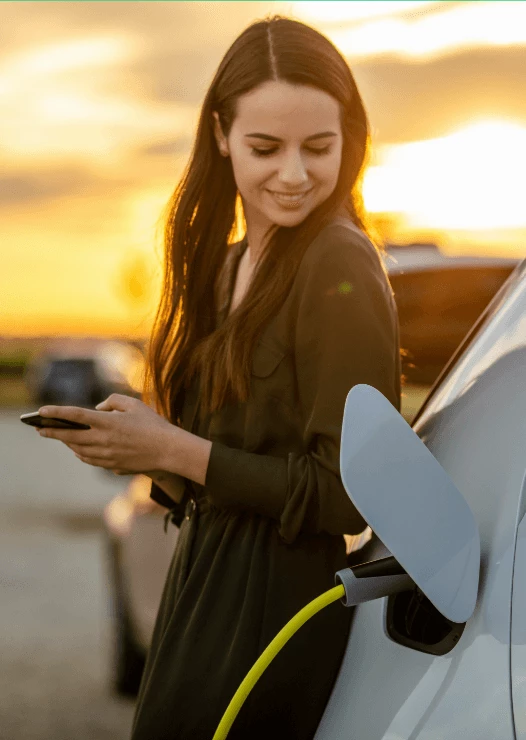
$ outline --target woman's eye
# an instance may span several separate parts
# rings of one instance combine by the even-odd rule
[[[267,156],[271,154],[278,150],[276,148],[268,149],[258,149],[253,147],[252,149],[252,153],[256,156],[260,157]]]
[[[278,148],[260,149],[252,147],[252,152],[254,156],[261,157],[268,156],[276,152]],[[327,146],[323,148],[309,148],[306,150],[310,153],[317,155],[322,155],[329,152],[330,146]]]
[[[312,148],[308,150],[310,152],[317,155],[321,155],[329,152],[330,146],[327,146],[323,148],[313,149]]]

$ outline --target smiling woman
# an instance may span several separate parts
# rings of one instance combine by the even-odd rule
[[[275,16],[248,26],[226,53],[205,96],[191,159],[171,202],[166,225],[164,286],[149,347],[145,392],[162,415],[183,435],[172,435],[160,457],[161,470],[152,475],[151,497],[169,510],[180,531],[157,616],[136,705],[131,740],[210,738],[244,676],[283,626],[310,601],[334,585],[334,573],[347,565],[345,535],[361,533],[367,525],[344,491],[339,468],[340,436],[345,399],[351,387],[361,382],[374,386],[399,410],[401,378],[398,319],[394,299],[378,249],[369,236],[361,203],[361,180],[369,146],[369,127],[362,100],[346,61],[323,35],[296,20]],[[334,604],[296,634],[260,679],[229,730],[230,740],[267,740],[272,734],[303,740],[312,739],[337,675],[348,636],[351,613]],[[184,478],[184,496],[175,504],[165,474]],[[234,241],[240,223],[246,227],[243,239]]]

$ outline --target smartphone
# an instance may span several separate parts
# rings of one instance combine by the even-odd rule
[[[51,417],[41,417],[38,411],[21,415],[20,420],[25,423],[37,427],[42,428],[46,427],[68,429],[81,429],[86,430],[91,428],[90,426],[69,420]]]

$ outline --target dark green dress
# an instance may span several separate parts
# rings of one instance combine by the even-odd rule
[[[285,624],[309,602],[335,585],[334,574],[347,565],[343,533],[356,534],[367,526],[342,487],[339,466],[339,447],[345,397],[354,384],[367,383],[379,389],[400,411],[400,366],[398,316],[386,271],[372,243],[347,219],[336,219],[308,247],[284,306],[263,332],[253,356],[251,397],[247,403],[229,405],[198,423],[196,382],[186,394],[181,426],[213,442],[204,487],[187,480],[185,495],[178,506],[153,483],[151,497],[172,511],[172,520],[181,530],[166,581],[136,706],[132,740],[210,740],[234,693],[261,653]],[[313,738],[336,679],[348,640],[352,611],[337,601],[316,614],[292,637],[259,679],[231,727],[229,740],[283,738],[306,740]],[[247,245],[245,239],[230,248],[220,286],[218,322],[227,315],[238,263]]]

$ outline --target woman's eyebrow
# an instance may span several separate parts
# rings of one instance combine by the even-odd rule
[[[262,133],[251,133],[244,135],[247,137],[253,137],[278,142],[283,141],[279,138]],[[313,140],[327,137],[332,136],[337,136],[336,132],[329,131],[319,133],[306,137],[305,141],[309,141]]]

